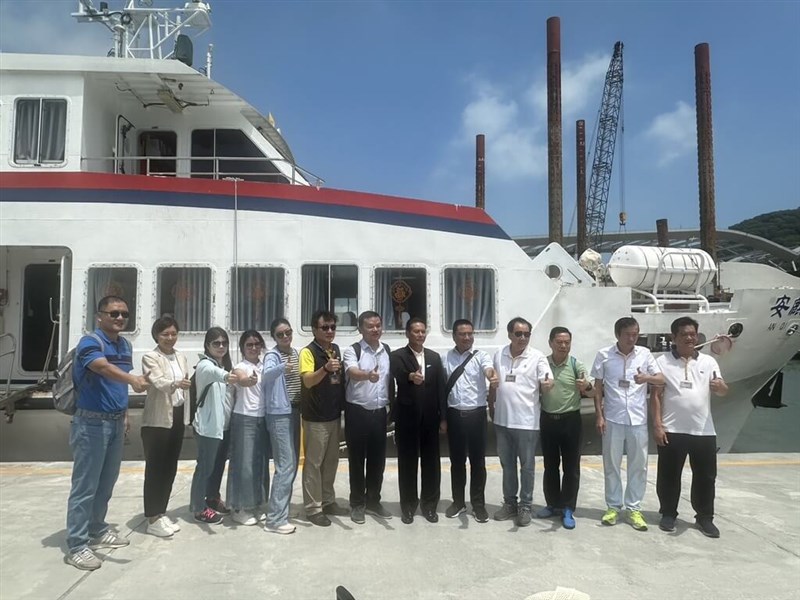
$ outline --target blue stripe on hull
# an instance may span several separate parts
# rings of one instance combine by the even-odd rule
[[[350,206],[261,197],[239,197],[238,204],[240,210],[289,214],[341,219],[471,235],[499,239],[511,239],[497,224],[486,224],[392,211]],[[233,197],[228,195],[214,195],[132,190],[64,189],[40,188],[6,188],[0,192],[0,202],[41,203],[45,202],[68,203],[105,203],[159,206],[170,206],[209,209],[233,210]]]

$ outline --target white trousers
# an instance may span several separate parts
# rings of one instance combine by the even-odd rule
[[[635,510],[641,510],[641,502],[645,492],[647,480],[648,446],[648,432],[647,425],[624,425],[606,421],[606,430],[602,442],[605,485],[605,499],[608,508]],[[621,468],[623,453],[627,455],[627,483],[623,499]]]

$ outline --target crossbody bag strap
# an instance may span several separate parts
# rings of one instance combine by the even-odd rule
[[[451,374],[446,384],[446,390],[445,397],[448,397],[452,389],[459,378],[460,378],[464,371],[466,366],[475,355],[477,352],[477,350],[473,350],[467,357]]]

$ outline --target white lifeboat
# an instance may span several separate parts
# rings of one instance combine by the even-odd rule
[[[716,273],[716,265],[708,253],[699,249],[671,248],[627,245],[616,250],[609,261],[608,270],[614,282],[618,286],[646,289],[655,287],[660,290],[693,291],[711,283]]]

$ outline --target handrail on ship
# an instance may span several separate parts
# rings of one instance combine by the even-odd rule
[[[10,355],[11,357],[8,373],[5,385],[4,397],[8,397],[10,390],[17,347],[15,336],[11,333],[2,333],[0,336],[0,343],[5,337],[11,340],[11,348],[1,353],[0,354],[0,358]]]
[[[149,156],[134,155],[121,157],[112,156],[90,157],[81,157],[82,171],[120,173],[125,174],[124,163],[128,161],[145,161],[145,172],[136,174],[161,177],[200,178],[222,179],[227,178],[245,178],[249,176],[265,177],[279,179],[288,177],[282,172],[255,171],[237,172],[220,170],[220,161],[262,162],[266,161],[271,164],[276,162],[287,163],[291,168],[291,185],[298,185],[297,175],[301,175],[304,179],[319,189],[324,185],[325,180],[308,170],[284,158],[223,156]],[[213,161],[213,170],[191,171],[191,164],[189,170],[161,171],[152,169],[152,161],[174,161],[178,163],[189,161]],[[101,168],[107,163],[111,168]],[[94,167],[99,162],[101,167]]]

